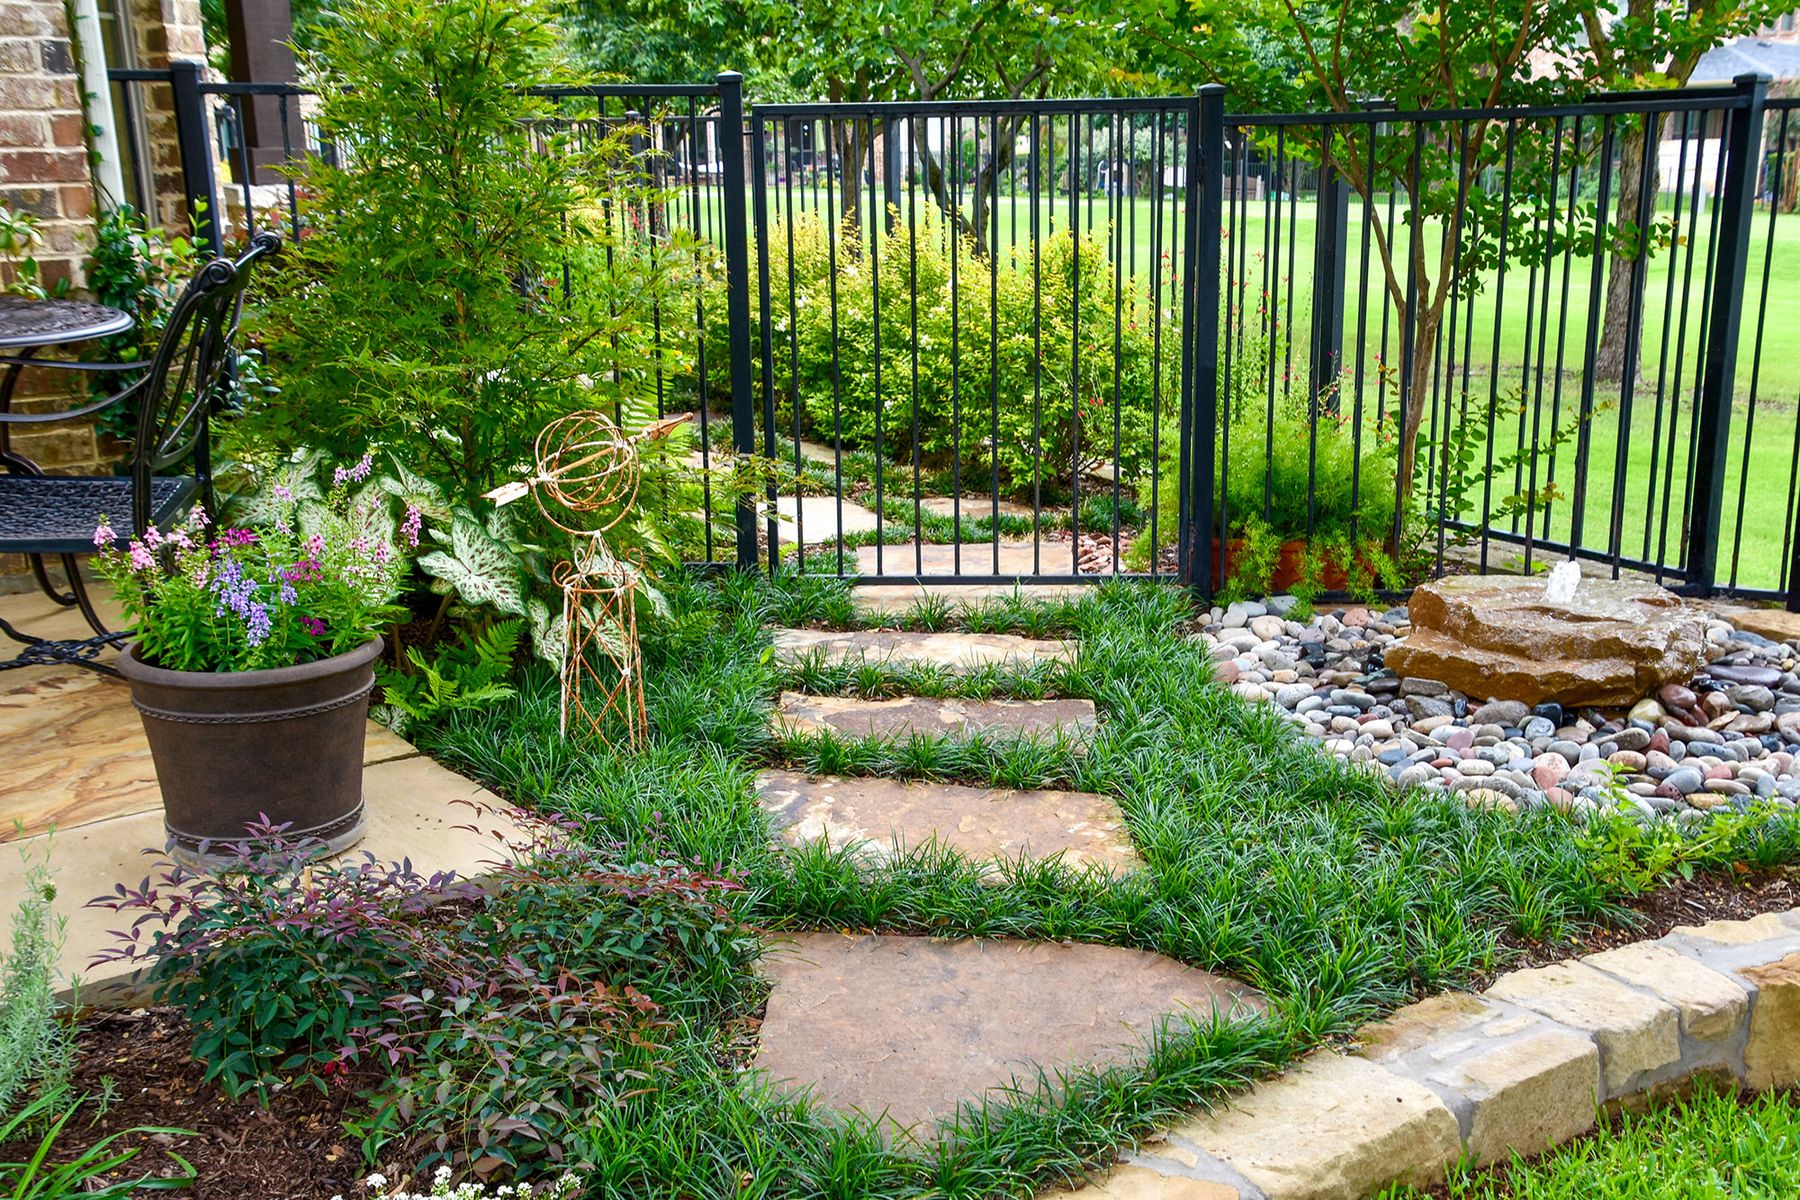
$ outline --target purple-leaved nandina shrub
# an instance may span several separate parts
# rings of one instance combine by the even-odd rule
[[[726,904],[737,883],[685,864],[621,864],[615,847],[589,845],[561,820],[509,810],[513,835],[494,834],[503,851],[477,880],[416,872],[408,861],[324,860],[319,844],[285,838],[283,828],[259,823],[246,832],[267,842],[208,847],[229,860],[216,874],[201,875],[167,862],[139,885],[90,902],[133,918],[101,961],[147,962],[156,999],[187,1013],[196,1060],[231,1095],[296,1084],[364,1087],[347,1123],[372,1161],[392,1150],[486,1174],[563,1161],[585,1113],[653,1087],[670,1008],[724,1011],[743,982],[757,944]]]
[[[195,508],[183,523],[165,531],[152,527],[139,536],[123,541],[104,516],[95,531],[96,569],[110,584],[131,625],[143,661],[177,671],[226,672],[282,667],[319,660],[363,646],[407,613],[393,604],[407,569],[407,548],[418,545],[420,523],[416,509],[409,509],[395,539],[380,535],[373,511],[351,499],[350,485],[364,481],[371,467],[368,456],[352,467],[338,468],[325,505],[309,510],[308,528],[303,530],[299,503],[281,487],[275,490],[276,519],[253,528],[216,528],[204,509]]]

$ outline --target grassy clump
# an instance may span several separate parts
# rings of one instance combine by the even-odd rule
[[[1454,1170],[1444,1190],[1449,1200],[1787,1200],[1800,1192],[1800,1113],[1790,1093],[1767,1093],[1751,1098],[1709,1089],[1662,1108],[1610,1118],[1593,1135],[1556,1149],[1532,1163],[1517,1159],[1499,1170]],[[1424,1194],[1410,1189],[1394,1189],[1382,1200],[1411,1200]]]
[[[767,650],[771,623],[856,624],[846,589],[835,581],[725,577],[672,584],[669,616],[646,640],[653,745],[635,755],[576,746],[558,739],[555,680],[531,674],[511,701],[454,715],[419,737],[422,746],[522,803],[559,812],[632,857],[693,862],[742,884],[731,900],[742,919],[765,928],[849,928],[944,935],[1064,939],[1145,948],[1244,979],[1267,992],[1273,1007],[1267,1021],[1221,1029],[1168,1028],[1151,1041],[1147,1064],[1076,1077],[961,1116],[903,1151],[884,1146],[868,1126],[741,1086],[722,1029],[692,1028],[677,1082],[594,1119],[586,1156],[619,1192],[645,1196],[738,1195],[745,1178],[763,1195],[1015,1195],[1108,1158],[1111,1147],[1419,994],[1464,984],[1500,964],[1507,939],[1565,940],[1585,925],[1622,919],[1620,883],[1594,869],[1561,815],[1474,812],[1451,798],[1399,797],[1381,780],[1321,756],[1268,709],[1242,703],[1212,683],[1206,649],[1180,636],[1190,603],[1178,589],[1108,583],[1080,602],[1039,607],[1008,600],[978,611],[966,626],[1078,637],[1076,663],[959,676],[874,665],[778,667]],[[997,877],[942,846],[921,847],[873,868],[824,847],[779,847],[755,801],[754,770],[773,764],[840,774],[878,774],[988,785],[1074,787],[1116,797],[1149,870],[1119,880],[1048,861],[1004,864]],[[768,704],[783,687],[830,693],[1091,697],[1103,718],[1087,749],[998,738],[851,741],[830,736],[778,739],[767,730]],[[930,629],[964,621],[926,604],[897,623]]]

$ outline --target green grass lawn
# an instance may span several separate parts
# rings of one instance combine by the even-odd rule
[[[1768,1093],[1752,1098],[1714,1091],[1705,1091],[1667,1106],[1608,1119],[1596,1133],[1530,1162],[1518,1162],[1496,1171],[1454,1171],[1444,1192],[1449,1200],[1786,1200],[1800,1193],[1800,1112],[1791,1093]],[[1382,1200],[1413,1200],[1423,1194],[1409,1189],[1395,1189]]]
[[[856,624],[847,587],[832,580],[728,576],[670,581],[667,614],[645,638],[652,744],[638,754],[587,748],[558,736],[556,681],[534,669],[517,696],[412,732],[422,748],[518,802],[571,816],[584,837],[617,847],[621,859],[700,863],[737,879],[736,914],[760,929],[869,929],[917,934],[1062,939],[1141,947],[1245,979],[1270,995],[1273,1013],[1258,1024],[1164,1030],[1140,1065],[1073,1075],[1002,1105],[973,1108],[905,1153],[884,1145],[871,1127],[747,1085],[735,1066],[761,993],[748,979],[724,1009],[696,1004],[667,1035],[666,1070],[617,1106],[583,1117],[589,1193],[663,1198],[768,1196],[949,1197],[1020,1195],[1109,1158],[1116,1146],[1415,996],[1465,984],[1505,961],[1507,939],[1562,941],[1589,923],[1619,922],[1629,879],[1599,869],[1578,828],[1550,810],[1516,818],[1439,800],[1400,798],[1381,781],[1334,764],[1272,714],[1211,685],[1207,651],[1180,635],[1191,601],[1179,588],[1107,584],[1077,603],[995,603],[954,622],[941,604],[918,608],[902,624],[1079,638],[1077,663],[959,676],[881,666],[777,668],[766,649],[772,624]],[[753,771],[775,763],[810,771],[1098,791],[1117,797],[1148,870],[1118,879],[1049,862],[1009,864],[996,880],[953,852],[930,846],[869,869],[846,853],[781,847],[754,800]],[[1089,751],[1002,739],[877,741],[771,737],[768,706],[783,687],[825,693],[1091,697],[1102,717]],[[1800,855],[1800,820],[1727,838],[1705,860],[1785,861]]]

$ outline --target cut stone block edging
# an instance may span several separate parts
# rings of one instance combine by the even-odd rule
[[[1698,1076],[1716,1076],[1758,1090],[1800,1085],[1800,909],[1677,928],[1664,937],[1500,977],[1483,995],[1447,994],[1420,1001],[1365,1029],[1349,1050],[1321,1049],[1285,1073],[1155,1138],[1079,1196],[1096,1200],[1364,1200],[1391,1182],[1436,1183],[1461,1156],[1481,1165],[1543,1152],[1591,1129],[1600,1106],[1661,1094]]]

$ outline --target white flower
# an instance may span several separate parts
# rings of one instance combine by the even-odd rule
[[[388,1181],[384,1174],[377,1172],[368,1176],[364,1181],[367,1188],[372,1190],[384,1188]]]

